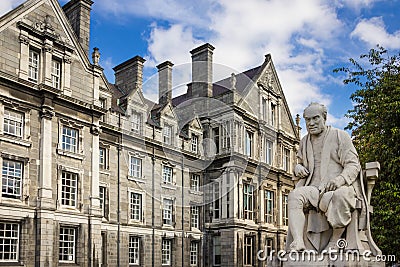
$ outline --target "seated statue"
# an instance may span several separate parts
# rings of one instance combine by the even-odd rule
[[[357,152],[347,132],[326,125],[327,109],[323,104],[311,103],[304,111],[303,116],[305,121],[308,134],[301,140],[298,152],[298,163],[294,169],[296,185],[294,190],[290,193],[288,198],[289,220],[289,231],[287,240],[289,250],[301,251],[307,249],[313,249],[319,251],[330,247],[334,248],[352,219],[352,212],[356,209],[357,199],[363,201],[366,195],[362,192],[359,173],[361,168]]]

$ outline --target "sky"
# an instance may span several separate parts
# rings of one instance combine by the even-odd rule
[[[350,97],[357,87],[343,84],[344,73],[333,73],[333,69],[349,65],[349,58],[359,59],[359,55],[380,44],[392,53],[397,53],[400,49],[400,0],[206,0],[94,0],[91,16],[91,32],[90,47],[99,47],[101,55],[100,64],[104,69],[107,79],[114,83],[114,74],[111,68],[138,54],[146,59],[144,74],[144,96],[156,101],[157,93],[155,86],[145,86],[154,84],[157,70],[155,66],[167,60],[174,63],[173,77],[174,89],[173,95],[179,95],[186,90],[184,85],[190,82],[190,50],[207,42],[215,47],[213,60],[216,65],[214,79],[217,80],[232,72],[239,73],[262,64],[266,54],[271,54],[281,84],[292,114],[302,114],[303,109],[312,101],[322,102],[328,106],[328,124],[344,129],[349,120],[343,115],[353,106]],[[25,1],[23,0],[0,0],[0,16]],[[61,6],[69,0],[59,0]]]

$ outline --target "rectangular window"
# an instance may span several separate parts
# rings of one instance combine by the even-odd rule
[[[191,151],[195,153],[198,153],[198,136],[193,134],[192,133],[191,140]]]
[[[191,206],[191,227],[193,228],[197,228],[198,230],[199,226],[199,207],[197,206]]]
[[[59,89],[60,89],[61,73],[61,65],[60,61],[53,59],[52,62],[51,77],[52,83],[52,87]]]
[[[219,183],[217,182],[215,183],[214,184],[214,204],[213,202],[214,208],[214,217],[215,219],[219,219],[220,217],[220,206],[219,187]]]
[[[3,197],[14,198],[20,198],[21,196],[21,191],[23,172],[23,166],[21,162],[3,159],[2,174],[2,195]]]
[[[106,163],[107,155],[106,151],[107,152],[105,148],[100,148],[99,151],[99,167],[102,169],[106,169]]]
[[[78,178],[77,174],[72,173],[63,171],[62,173],[61,184],[61,204],[65,206],[75,207],[76,206],[77,198],[77,186]]]
[[[231,188],[229,187],[227,187],[226,190],[226,213],[227,213],[226,217],[229,218],[230,216],[230,192]]]
[[[231,129],[230,131],[231,124],[228,120],[227,122],[223,124],[221,128],[222,132],[222,148],[227,149],[231,148],[230,147],[230,139]]]
[[[265,223],[273,223],[273,219],[274,201],[274,191],[270,190],[265,190],[265,201],[264,205],[265,213]]]
[[[107,109],[107,100],[104,98],[99,98],[100,107],[104,109]],[[106,119],[105,115],[102,115],[100,119],[101,121],[105,122],[106,120]]]
[[[215,127],[217,128],[213,128],[213,134],[215,149],[215,154],[218,154],[219,152],[219,142],[220,144],[219,137],[220,137],[219,134],[219,127]]]
[[[253,265],[253,249],[254,237],[252,236],[245,236],[244,241],[244,265]]]
[[[169,199],[164,199],[163,202],[163,224],[170,225],[174,224],[173,223],[173,200]]]
[[[22,138],[23,136],[24,117],[23,113],[22,113],[7,109],[5,109],[4,112],[3,130],[4,134],[6,134]]]
[[[191,190],[195,191],[199,191],[200,183],[200,175],[196,174],[191,174],[190,187]]]
[[[167,166],[164,165],[163,168],[163,174],[162,172],[163,182],[166,183],[170,183],[168,184],[172,183],[172,180],[173,172],[171,167]]]
[[[129,236],[129,264],[132,265],[139,265],[140,261],[140,238],[136,236]]]
[[[76,252],[76,229],[71,227],[60,227],[59,246],[59,261],[62,262],[66,262],[71,263],[75,262]]]
[[[78,131],[75,129],[69,127],[63,126],[62,131],[62,148],[63,150],[75,153],[77,153],[78,149]]]
[[[169,239],[162,239],[162,265],[171,265],[171,261],[172,247],[172,241]]]
[[[283,167],[285,171],[289,172],[290,170],[290,150],[285,148],[284,147],[283,163]]]
[[[131,192],[130,195],[130,217],[132,220],[141,221],[142,219],[142,194]]]
[[[170,144],[168,145],[172,144],[172,126],[168,125],[165,125],[163,129],[163,142],[166,144]]]
[[[270,122],[273,127],[275,125],[275,121],[276,105],[272,103],[271,102],[270,113]]]
[[[0,262],[5,262],[18,261],[19,255],[19,224],[16,223],[0,222]]]
[[[267,99],[263,98],[262,99],[262,116],[264,121],[267,121],[268,118],[267,117],[268,112],[267,109],[268,108],[267,103]]]
[[[100,186],[99,189],[100,208],[102,209],[102,213],[103,217],[107,217],[106,214],[106,200],[107,192],[107,188],[103,186]]]
[[[197,266],[198,264],[198,259],[199,243],[197,242],[192,241],[190,244],[190,265],[193,266]]]
[[[246,142],[245,147],[245,155],[248,155],[246,156],[251,157],[253,152],[252,150],[253,146],[253,133],[252,133],[248,131],[246,131],[246,135],[245,142]]]
[[[141,132],[142,124],[142,117],[140,113],[132,111],[132,131],[138,134],[142,133]]]
[[[265,150],[266,148],[265,154],[266,152],[266,163],[270,165],[272,165],[273,159],[273,143],[271,141],[267,140],[266,141],[266,146]]]
[[[244,184],[243,187],[243,201],[244,215],[244,219],[247,219],[252,220],[253,218],[253,200],[254,202],[253,194],[254,186],[249,184]]]
[[[282,202],[284,203],[282,203],[283,209],[282,215],[283,219],[282,217],[283,224],[284,226],[288,226],[288,196],[287,194],[283,194]]]
[[[40,58],[39,53],[33,50],[30,50],[29,53],[29,74],[28,72],[29,77],[28,78],[33,81],[36,82],[38,81],[39,73],[40,62]]]
[[[137,178],[141,178],[142,176],[142,160],[138,158],[131,156],[130,157],[130,161],[129,176],[135,177]]]
[[[270,256],[273,250],[273,239],[271,238],[266,238],[265,249],[266,254],[264,254],[268,257]]]
[[[213,261],[215,266],[220,266],[221,264],[221,251],[220,236],[214,236],[213,239]]]

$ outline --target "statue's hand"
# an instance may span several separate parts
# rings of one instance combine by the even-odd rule
[[[341,176],[337,176],[329,181],[326,185],[326,191],[333,191],[339,188],[345,184],[345,181],[343,177]]]
[[[295,170],[294,170],[296,177],[303,178],[307,177],[309,175],[309,171],[302,165],[301,164],[298,164],[295,166]]]

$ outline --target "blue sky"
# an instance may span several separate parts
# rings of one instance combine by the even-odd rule
[[[279,78],[293,115],[300,113],[310,101],[321,101],[326,104],[331,115],[328,119],[330,124],[342,128],[346,127],[347,119],[343,116],[352,105],[349,96],[356,88],[342,85],[343,74],[335,74],[331,71],[336,67],[347,64],[350,57],[357,58],[362,53],[379,44],[396,53],[400,50],[400,0],[245,0],[145,0],[94,0],[91,25],[91,47],[99,47],[101,55],[100,62],[109,81],[114,82],[112,67],[136,55],[146,58],[144,78],[150,85],[156,71],[155,66],[168,59],[174,63],[174,83],[179,89],[173,92],[175,96],[185,90],[177,85],[190,82],[190,50],[198,45],[208,42],[215,46],[214,61],[225,69],[214,76],[228,75],[232,70],[237,73],[262,64],[266,54],[270,53],[277,69]],[[0,0],[0,15],[23,2],[23,0]],[[156,100],[157,93],[154,87],[149,86],[144,89],[146,97]],[[68,0],[59,0],[63,5]]]

